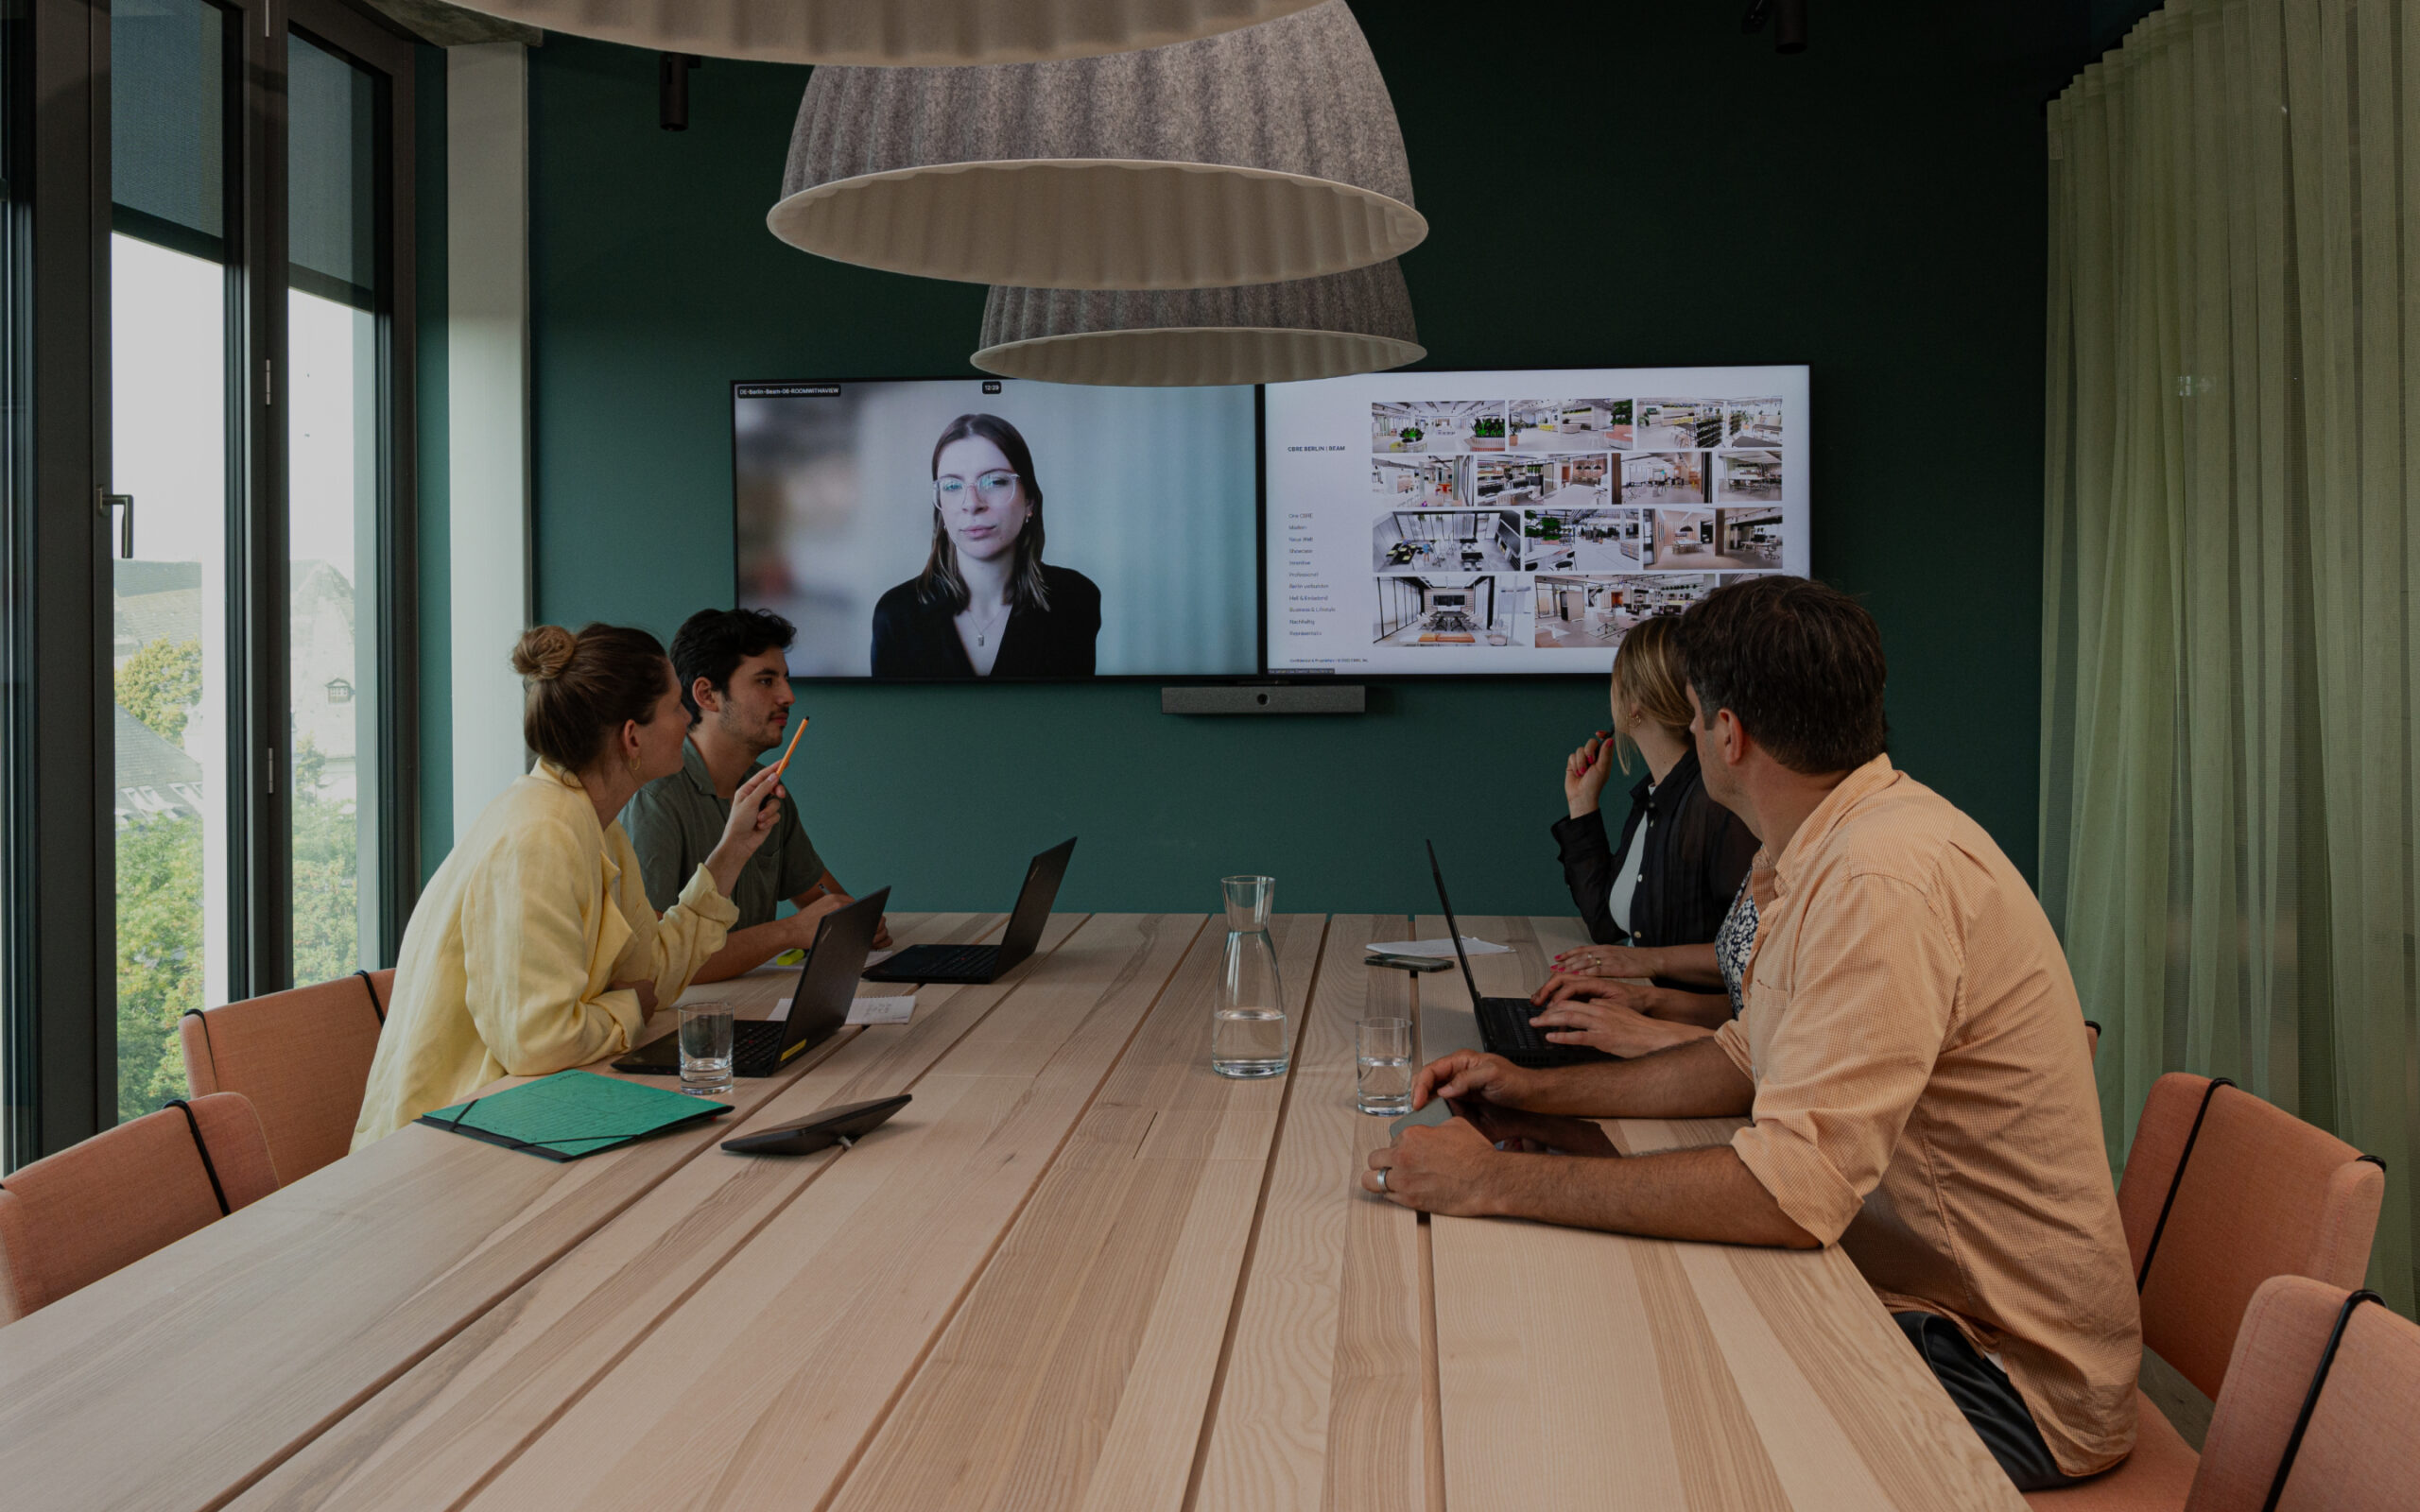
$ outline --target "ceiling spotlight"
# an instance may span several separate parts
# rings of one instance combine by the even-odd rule
[[[1785,54],[1793,54],[1805,51],[1807,43],[1806,0],[1773,0],[1776,51]]]
[[[1806,47],[1806,0],[1751,0],[1741,21],[1741,31],[1747,34],[1761,32],[1770,19],[1777,18],[1776,32],[1776,52],[1787,54],[1802,53]]]
[[[660,128],[668,131],[684,131],[688,129],[690,98],[688,74],[701,65],[699,56],[673,52],[661,52],[659,56]]]

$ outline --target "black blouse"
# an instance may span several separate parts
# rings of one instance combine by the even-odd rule
[[[1617,843],[1610,845],[1601,811],[1554,824],[1567,884],[1594,942],[1651,947],[1714,942],[1759,844],[1742,821],[1706,795],[1696,752],[1691,748],[1650,798],[1651,781],[1644,778],[1632,789],[1632,802]],[[1640,824],[1647,826],[1641,876],[1630,908],[1633,927],[1627,937],[1613,922],[1609,894],[1622,858]]]
[[[1016,605],[1011,607],[990,677],[1036,679],[1090,677],[1096,672],[1096,642],[1100,624],[1100,593],[1097,585],[1078,571],[1045,564],[1042,569],[1050,608],[1045,612]],[[877,602],[873,619],[872,671],[877,678],[962,679],[978,677],[953,624],[954,614],[945,604],[921,602],[915,579],[888,590]]]

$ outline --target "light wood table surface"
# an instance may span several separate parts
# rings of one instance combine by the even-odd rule
[[[1442,921],[1391,916],[1281,917],[1272,930],[1298,1034],[1289,1075],[1242,1083],[1208,1072],[1208,1022],[1225,934],[1202,916],[1058,915],[1034,958],[990,987],[922,988],[912,1023],[845,1031],[777,1078],[740,1084],[733,1117],[565,1165],[413,1126],[0,1332],[0,1481],[10,1505],[200,1508],[1278,1509],[2017,1507],[2022,1504],[1842,1256],[1671,1244],[1504,1222],[1425,1218],[1358,1192],[1357,1173],[1388,1124],[1354,1111],[1353,1022],[1370,1011],[1412,1012],[1409,979],[1362,963],[1368,939],[1443,935]],[[795,1159],[736,1158],[715,1147],[739,1130],[897,1091],[915,1102],[854,1149]],[[1534,986],[1552,952],[1581,941],[1573,920],[1477,918],[1463,930],[1515,946],[1474,963],[1485,991]],[[1720,1141],[1729,1124],[1611,1125],[1629,1150]],[[894,916],[902,939],[980,938],[997,916]],[[783,971],[698,990],[762,1012],[795,978]],[[1430,1007],[1467,1005],[1459,972],[1421,978]]]
[[[1526,1223],[1442,1217],[1431,1220],[1447,1505],[1461,1509],[1610,1508],[1835,1509],[2019,1508],[2025,1504],[1844,1255],[1647,1240]],[[1512,946],[1512,953],[1473,958],[1481,993],[1510,996],[1543,981],[1554,954],[1587,942],[1576,919],[1465,919],[1465,931]],[[1740,1120],[1622,1121],[1606,1125],[1617,1146],[1632,1153],[1723,1143]],[[1433,1005],[1469,1005],[1457,971],[1422,978]],[[1419,919],[1422,937],[1444,936],[1443,918]]]

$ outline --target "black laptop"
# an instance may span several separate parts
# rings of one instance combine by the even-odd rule
[[[874,932],[880,923],[890,889],[886,887],[830,914],[820,921],[812,949],[800,972],[785,1020],[741,1019],[734,1023],[734,1075],[745,1077],[773,1076],[797,1055],[825,1040],[844,1025]],[[650,1074],[679,1074],[678,1031],[657,1039],[612,1065],[614,1070]]]
[[[926,944],[906,947],[862,974],[873,981],[943,984],[988,984],[1030,955],[1040,939],[1077,842],[1074,837],[1032,858],[1020,894],[999,944]]]
[[[1471,999],[1483,1048],[1522,1067],[1546,1068],[1606,1060],[1616,1058],[1593,1047],[1552,1043],[1529,1021],[1539,1009],[1526,998],[1483,997],[1479,993],[1446,892],[1432,840],[1426,844],[1442,910]]]

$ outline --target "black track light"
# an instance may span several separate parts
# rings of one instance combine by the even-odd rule
[[[1803,52],[1806,45],[1806,0],[1751,0],[1741,21],[1741,32],[1751,34],[1762,31],[1770,19],[1777,19],[1775,29],[1777,53],[1791,54]]]
[[[700,65],[699,56],[668,52],[659,53],[660,128],[669,131],[684,131],[688,129],[690,101],[688,73]]]
[[[1805,51],[1807,43],[1807,26],[1806,0],[1774,0],[1776,51],[1785,54],[1793,54]]]

